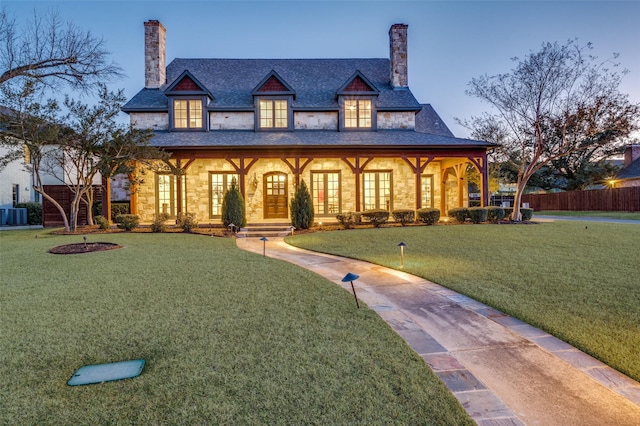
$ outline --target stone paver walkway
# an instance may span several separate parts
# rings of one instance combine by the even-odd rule
[[[420,355],[447,386],[479,425],[623,425],[640,426],[640,384],[551,335],[467,297],[416,276],[365,262],[302,250],[288,245],[280,237],[264,243],[258,239],[237,239],[238,247],[261,254],[287,261],[313,271],[350,291],[350,284],[340,282],[348,271],[361,276],[354,283],[358,298],[374,310]]]

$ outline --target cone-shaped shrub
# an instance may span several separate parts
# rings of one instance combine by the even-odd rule
[[[311,196],[303,179],[301,181],[290,204],[291,224],[298,229],[309,229],[313,223],[314,217],[314,211]]]
[[[236,182],[235,178],[234,178],[229,189],[225,193],[222,206],[222,221],[224,226],[226,227],[233,223],[237,227],[244,227],[246,223],[245,209],[244,200]]]

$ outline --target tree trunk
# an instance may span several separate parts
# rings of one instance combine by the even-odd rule
[[[514,198],[514,204],[512,213],[510,217],[512,221],[518,222],[522,221],[522,215],[520,209],[522,196],[524,192],[526,186],[526,182],[521,181],[517,184],[516,188],[516,192]]]
[[[64,228],[65,232],[70,232],[69,221],[65,212],[61,205],[54,199],[49,195],[45,193],[42,189],[34,185],[32,188],[53,204],[57,208],[60,213],[63,220]]]

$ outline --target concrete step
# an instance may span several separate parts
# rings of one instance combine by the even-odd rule
[[[291,234],[291,223],[257,223],[255,224],[249,224],[236,233],[237,238],[242,238],[283,237]]]

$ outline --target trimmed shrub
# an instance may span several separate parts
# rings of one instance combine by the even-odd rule
[[[114,218],[118,228],[123,229],[127,231],[131,231],[139,225],[139,216],[135,215],[127,214],[120,214]]]
[[[504,207],[505,214],[505,218],[506,218],[510,219],[513,211],[513,207]]]
[[[534,211],[532,208],[521,208],[520,210],[522,217],[522,221],[529,221],[532,219]],[[504,208],[505,212],[505,217],[506,217],[510,218],[513,211],[513,207],[508,207],[510,208]]]
[[[408,223],[411,223],[415,221],[415,213],[413,210],[405,209],[397,209],[392,211],[392,216],[396,222],[400,222],[403,227]]]
[[[195,213],[185,213],[179,212],[177,219],[177,225],[185,232],[191,232],[193,228],[196,228],[198,224]]]
[[[466,221],[468,208],[453,208],[448,211],[448,216],[460,223],[464,223]]]
[[[506,217],[506,213],[504,208],[497,206],[488,206],[487,209],[487,221],[492,222],[497,222],[502,220]]]
[[[33,202],[25,202],[16,204],[16,208],[27,208],[27,225],[42,225],[42,204]]]
[[[129,202],[115,202],[111,204],[111,214],[112,218],[114,218],[120,215],[130,214],[130,206]]]
[[[427,225],[432,225],[438,222],[440,218],[440,210],[435,208],[422,208],[417,210],[417,215],[419,220]]]
[[[363,217],[373,224],[373,226],[377,228],[386,223],[389,217],[389,211],[378,209],[373,210],[368,210],[361,213],[362,218]]]
[[[230,224],[234,224],[236,228],[241,228],[246,225],[245,206],[243,197],[234,178],[232,180],[230,188],[226,191],[223,199],[222,210],[222,223],[227,228]]]
[[[486,208],[480,207],[472,207],[467,209],[467,215],[472,223],[476,224],[488,221],[487,220],[488,212]]]
[[[105,230],[109,229],[110,225],[108,220],[103,216],[102,215],[98,215],[94,217],[95,224],[96,223],[99,227],[100,229]]]
[[[303,179],[301,180],[295,193],[294,197],[291,201],[290,208],[291,221],[293,226],[298,229],[309,229],[313,223],[314,217],[314,210],[311,196]]]
[[[161,233],[166,231],[166,224],[165,222],[169,219],[170,215],[167,213],[158,213],[160,214],[155,214],[150,227],[152,232],[157,233]]]
[[[356,222],[356,214],[352,212],[348,212],[344,213],[336,214],[336,218],[340,224],[343,228],[344,229],[349,229],[353,228]]]

